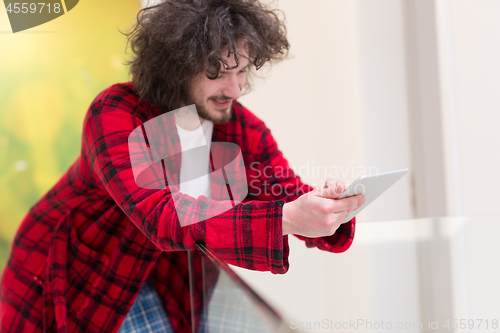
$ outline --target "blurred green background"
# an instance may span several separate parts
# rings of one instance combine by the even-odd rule
[[[34,203],[53,186],[78,156],[80,152],[83,117],[88,107],[97,94],[112,84],[130,80],[124,61],[129,58],[125,52],[127,38],[118,31],[126,31],[132,27],[140,8],[139,1],[108,0],[104,1],[90,0],[81,0],[74,9],[57,19],[26,31],[13,34],[3,4],[0,11],[0,271],[4,266],[9,254],[11,242],[21,221]]]

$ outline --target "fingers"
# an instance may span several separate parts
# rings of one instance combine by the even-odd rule
[[[317,188],[316,195],[325,198],[335,199],[339,197],[344,191],[345,190],[345,186],[344,182],[340,181],[336,181],[332,179],[328,179],[325,184],[326,185],[322,188]]]
[[[357,196],[352,196],[347,198],[336,200],[334,201],[334,205],[332,209],[334,213],[339,213],[347,211],[352,211],[356,210],[360,207],[366,202],[366,198],[362,195],[355,195]]]
[[[336,186],[336,181],[333,179],[327,179],[325,183],[325,186],[323,187],[327,188],[332,186]]]
[[[366,198],[362,195],[357,195],[342,199],[338,199],[337,198],[345,191],[345,183],[342,181],[336,181],[332,179],[328,179],[325,183],[324,188],[315,188],[315,195],[322,198],[331,199],[336,199],[328,202],[324,202],[320,205],[325,205],[323,211],[325,212],[337,214],[337,213],[348,212],[356,210],[360,207],[366,202]]]

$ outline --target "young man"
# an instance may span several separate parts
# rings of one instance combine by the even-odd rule
[[[236,101],[247,84],[247,71],[261,67],[266,61],[284,59],[289,47],[284,26],[274,12],[252,0],[167,0],[160,5],[141,11],[136,28],[128,35],[135,56],[131,63],[132,82],[114,85],[98,95],[91,105],[84,119],[81,155],[57,183],[30,211],[19,228],[1,283],[1,332],[8,332],[124,332],[135,331],[130,317],[140,315],[138,304],[151,295],[151,306],[161,308],[147,326],[159,325],[163,331],[191,332],[192,325],[190,311],[196,310],[189,297],[187,250],[197,262],[196,244],[202,244],[222,260],[244,268],[282,274],[288,270],[288,235],[293,234],[305,241],[307,246],[333,252],[342,252],[349,248],[354,236],[355,220],[342,224],[347,215],[364,203],[362,195],[334,201],[344,190],[344,184],[328,180],[324,187],[314,191],[293,174],[264,123]],[[219,142],[233,143],[240,148],[247,182],[252,183],[245,200],[228,208],[212,198],[214,190],[201,176],[188,191],[181,191],[190,165],[183,148],[189,143],[191,131],[199,130],[213,146]],[[180,111],[163,123],[160,133],[174,133],[164,142],[167,152],[182,151],[181,158],[156,161],[162,168],[149,167],[144,177],[134,169],[132,133],[136,130],[147,133],[148,122],[195,105],[201,126],[193,126]],[[157,143],[153,140],[144,145],[152,149]],[[172,165],[173,174],[163,170]],[[150,157],[145,151],[139,154]]]

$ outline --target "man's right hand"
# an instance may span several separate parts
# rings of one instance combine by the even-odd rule
[[[342,199],[332,200],[339,197],[345,191],[345,184],[341,181],[336,182],[332,179],[328,179],[324,188],[318,187],[308,193],[304,194],[294,201],[285,204],[283,208],[283,235],[294,234],[312,238],[317,237],[329,236],[333,234],[345,220],[350,213],[364,204],[366,200],[364,195],[357,195]]]

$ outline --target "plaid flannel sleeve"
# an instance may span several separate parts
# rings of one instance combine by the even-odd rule
[[[276,142],[268,128],[262,125],[262,134],[257,151],[262,155],[259,162],[253,162],[253,167],[255,171],[254,177],[258,176],[259,181],[262,185],[262,190],[256,190],[257,198],[261,200],[283,200],[286,202],[290,202],[296,199],[303,194],[312,191],[312,187],[302,182],[299,176],[295,175],[281,151],[279,150]],[[337,253],[346,251],[351,245],[354,239],[355,227],[355,217],[352,220],[341,225],[333,235],[324,237],[310,238],[297,235],[293,235],[305,242],[307,247],[316,247],[322,250]]]
[[[253,201],[242,203],[229,210],[206,198],[195,199],[179,192],[173,193],[167,188],[158,190],[143,188],[137,185],[134,177],[129,154],[128,139],[131,132],[143,123],[127,109],[134,107],[132,102],[113,96],[108,98],[97,99],[91,106],[84,122],[82,153],[98,185],[103,188],[137,228],[143,232],[153,244],[163,251],[173,251],[194,250],[197,243],[202,243],[219,258],[228,263],[252,270],[269,271],[275,274],[287,272],[288,266],[288,250],[282,234],[282,214],[283,200],[261,201]],[[182,203],[189,215],[202,222],[181,226],[172,199],[176,194],[176,203]],[[215,217],[204,220],[200,217],[208,213]]]

